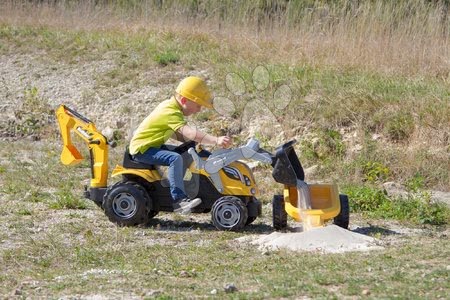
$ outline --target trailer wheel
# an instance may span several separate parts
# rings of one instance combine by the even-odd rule
[[[273,227],[277,230],[283,230],[287,228],[287,213],[285,210],[284,203],[284,199],[282,195],[274,195],[272,202],[273,214]]]
[[[339,213],[334,219],[334,224],[345,229],[348,229],[349,221],[349,200],[347,195],[341,194],[340,193],[339,197],[341,209]]]
[[[136,182],[118,182],[107,189],[104,197],[103,206],[105,213],[111,222],[115,223],[121,226],[133,226],[147,223],[149,219],[151,200],[145,189]]]
[[[246,207],[243,202],[239,198],[232,196],[225,196],[218,199],[213,205],[211,211],[212,221],[216,228],[220,230],[226,230],[237,231],[243,228],[247,222],[248,216],[248,212]]]

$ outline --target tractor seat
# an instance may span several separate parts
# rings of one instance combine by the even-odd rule
[[[156,169],[155,165],[141,163],[134,160],[133,159],[129,152],[129,148],[127,147],[126,147],[123,160],[123,167],[133,169],[141,169],[156,170]]]

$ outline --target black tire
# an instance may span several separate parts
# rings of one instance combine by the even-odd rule
[[[254,197],[249,197],[247,205],[248,217],[247,221],[245,225],[248,225],[254,222],[258,217],[262,215],[262,206],[261,202],[258,199]]]
[[[144,193],[148,195],[147,190],[145,187],[145,183],[140,183],[138,178],[130,179],[124,178],[122,181],[122,183],[132,184],[133,185]],[[158,215],[159,211],[153,209],[154,205],[151,201],[150,203],[150,209],[148,213],[148,218],[149,220]],[[150,200],[152,200],[150,196]]]
[[[158,215],[159,211],[155,210],[150,210],[148,214],[148,218],[151,219],[157,215]]]
[[[120,226],[134,226],[147,223],[149,219],[151,200],[144,187],[137,183],[129,181],[131,182],[119,182],[108,188],[105,194],[103,202],[103,207],[106,215],[110,221],[119,225]]]
[[[341,194],[340,193],[339,197],[341,209],[338,215],[334,218],[334,222],[333,223],[338,226],[345,229],[348,229],[349,223],[349,200],[347,195]]]
[[[150,209],[148,212],[148,218],[149,220],[156,216],[159,212],[158,210],[154,210],[153,207],[153,205],[151,201],[152,200],[150,196],[148,195],[147,191],[144,187],[144,186],[137,182],[131,182],[131,181],[127,183],[130,184],[132,184],[137,188],[143,193],[147,195],[149,199],[149,205]]]
[[[274,195],[272,202],[273,214],[273,226],[275,230],[283,230],[287,228],[287,213],[285,209],[284,199],[282,195]]]
[[[247,222],[248,216],[248,212],[246,207],[243,202],[239,198],[232,196],[225,196],[220,198],[213,204],[211,212],[212,220],[215,227],[220,230],[237,231],[243,228]]]
[[[246,222],[245,225],[249,225],[258,218],[255,216],[252,217],[248,217]]]

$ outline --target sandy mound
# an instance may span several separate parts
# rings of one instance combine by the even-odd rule
[[[334,225],[330,225],[322,228],[315,228],[305,232],[285,233],[276,232],[260,237],[255,240],[251,241],[252,244],[259,245],[259,249],[266,249],[270,250],[285,249],[297,251],[316,251],[326,253],[339,253],[351,251],[364,251],[378,249],[384,249],[379,244],[377,240],[371,237],[350,231]]]

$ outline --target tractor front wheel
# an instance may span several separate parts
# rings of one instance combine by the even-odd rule
[[[226,196],[219,198],[213,205],[211,211],[212,221],[216,228],[220,230],[226,230],[237,231],[243,228],[247,221],[248,217],[248,213],[247,209],[242,200],[236,197],[232,196]]]

